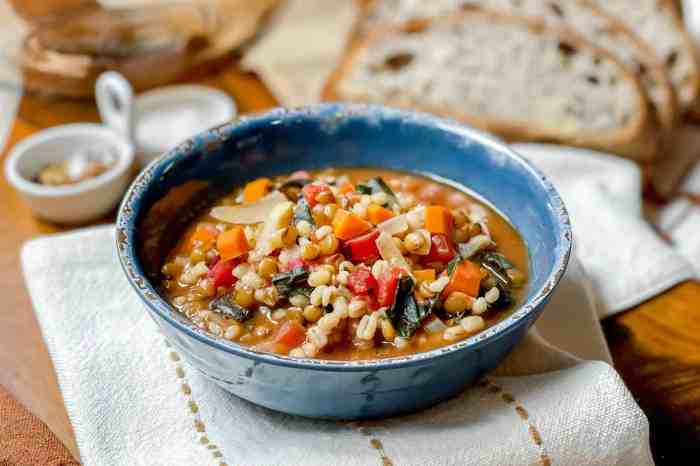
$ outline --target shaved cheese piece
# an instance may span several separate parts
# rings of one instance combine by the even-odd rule
[[[266,256],[282,245],[275,245],[272,240],[276,233],[281,237],[278,232],[283,228],[287,227],[291,223],[293,215],[293,203],[286,200],[284,202],[277,204],[269,211],[261,232],[256,241],[256,252],[262,256]]]
[[[212,209],[210,215],[218,220],[235,224],[254,224],[264,222],[267,218],[268,214],[278,205],[288,201],[285,195],[278,191],[274,191],[254,203],[232,206],[219,206]]]
[[[400,235],[404,233],[408,230],[409,226],[407,221],[406,214],[393,217],[378,224],[377,228],[380,232],[384,232],[392,236],[396,235]]]
[[[411,268],[399,249],[391,236],[385,232],[381,232],[375,243],[382,258],[392,266],[402,268],[413,278]]]
[[[443,321],[436,317],[434,317],[424,324],[424,328],[426,332],[433,333],[439,333],[443,331],[448,328]]]
[[[410,228],[415,229],[423,228],[425,224],[425,206],[419,206],[405,214],[408,224]]]
[[[486,209],[482,206],[477,204],[471,205],[470,211],[469,218],[472,223],[477,223],[480,227],[483,234],[490,238],[491,238],[491,234],[486,223],[487,217],[487,213]]]
[[[489,247],[494,244],[488,236],[482,234],[472,237],[467,243],[459,244],[458,246],[459,252],[462,259],[468,259],[475,255],[476,253]]]
[[[418,250],[414,251],[415,254],[423,256],[429,254],[432,245],[431,238],[431,234],[428,230],[424,229],[419,229],[414,232],[422,236],[423,240],[421,247]]]

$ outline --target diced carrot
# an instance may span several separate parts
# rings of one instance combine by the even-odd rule
[[[452,223],[453,221],[452,216],[448,209],[442,206],[430,206],[425,208],[425,227],[431,234],[442,234],[449,237],[452,231]]]
[[[298,323],[291,321],[286,321],[280,329],[275,338],[276,342],[284,344],[289,348],[293,348],[297,347],[303,343],[305,339],[305,329]]]
[[[455,291],[461,292],[473,297],[478,296],[482,276],[480,272],[480,267],[475,263],[468,260],[463,260],[455,269],[449,283],[444,291],[444,295],[446,296]]]
[[[394,216],[394,212],[377,204],[372,204],[367,207],[367,214],[371,222],[376,225]]]
[[[345,240],[349,240],[363,234],[372,228],[371,224],[357,215],[344,209],[339,209],[336,213],[332,223],[335,235],[338,239]]]
[[[436,273],[434,269],[423,269],[421,270],[413,270],[413,274],[417,282],[421,282],[434,281],[436,276]]]
[[[355,187],[351,182],[347,182],[342,184],[339,188],[339,192],[342,194],[346,194],[352,192],[354,192],[356,188]]]
[[[211,226],[207,226],[205,227],[198,227],[195,231],[191,236],[189,241],[190,247],[193,247],[195,242],[206,243],[212,241],[216,239],[218,235],[218,231],[215,227]]]
[[[220,234],[217,239],[217,248],[222,261],[226,261],[240,256],[248,252],[250,249],[243,227],[239,226],[237,226]]]
[[[271,184],[271,180],[267,178],[260,178],[246,184],[243,193],[243,199],[245,203],[252,203],[260,199],[266,195],[269,188]]]

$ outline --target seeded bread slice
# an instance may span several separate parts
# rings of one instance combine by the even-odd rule
[[[700,95],[700,67],[691,38],[688,34],[679,15],[675,4],[670,0],[585,0],[595,5],[603,11],[615,16],[650,46],[654,50],[658,60],[666,66],[672,83],[676,91],[681,109],[685,111],[693,108]]]
[[[326,86],[324,97],[328,99],[372,102],[425,111],[453,118],[498,134],[509,140],[548,141],[601,149],[645,161],[656,153],[656,135],[650,128],[646,97],[638,80],[610,54],[567,31],[546,27],[543,23],[475,9],[437,19],[377,30],[360,40],[352,47]]]
[[[365,24],[367,29],[400,21],[405,21],[445,15],[465,7],[477,6],[510,14],[544,21],[549,25],[556,27],[568,27],[587,40],[613,54],[623,62],[641,81],[652,105],[656,119],[664,130],[669,131],[674,127],[678,119],[678,112],[676,95],[665,68],[656,58],[655,52],[647,44],[628,29],[616,18],[600,10],[593,5],[577,0],[433,0],[429,2],[410,0],[375,0],[368,5]]]

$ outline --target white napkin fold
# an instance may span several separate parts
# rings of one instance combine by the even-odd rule
[[[599,293],[602,305],[598,310],[601,318],[634,306],[683,281],[697,277],[693,267],[679,249],[674,249],[662,240],[642,216],[641,187],[641,175],[636,165],[629,161],[590,150],[542,144],[514,144],[513,149],[528,158],[548,176],[559,190],[572,219],[573,229],[579,257]],[[689,243],[698,243],[697,238],[687,237]]]
[[[457,398],[415,415],[368,423],[319,422],[275,413],[236,398],[208,381],[170,349],[121,274],[113,249],[113,228],[104,227],[34,240],[25,245],[22,257],[27,283],[54,366],[85,465],[188,465],[192,464],[267,465],[380,465],[382,454],[395,465],[514,465],[531,464],[652,465],[648,449],[647,421],[615,372],[606,363],[583,361],[548,344],[534,331],[484,385],[470,388]],[[585,279],[575,261],[542,320],[542,333],[555,339],[560,330],[577,338],[569,349],[585,357],[608,359],[599,327],[581,284]]]
[[[516,146],[554,179],[571,211],[578,254],[601,292],[602,310],[597,311],[581,267],[574,261],[536,328],[483,385],[469,388],[460,396],[434,408],[410,416],[368,423],[319,422],[296,418],[258,408],[227,393],[205,379],[168,347],[123,277],[112,249],[112,228],[105,227],[30,241],[21,254],[27,283],[57,374],[85,465],[193,464],[268,465],[354,465],[382,464],[382,455],[395,465],[519,465],[523,464],[606,465],[653,465],[648,448],[648,427],[646,419],[613,369],[606,362],[610,358],[596,318],[648,298],[650,282],[668,286],[691,277],[692,269],[680,255],[653,235],[649,227],[638,219],[638,173],[634,165],[616,159],[563,148],[530,145]],[[669,280],[669,262],[681,264]]]
[[[318,101],[323,87],[328,77],[335,67],[359,13],[358,2],[350,0],[337,1],[317,0],[287,0],[275,11],[266,28],[265,35],[247,51],[242,61],[243,66],[256,72],[279,101],[288,107],[298,106]]]

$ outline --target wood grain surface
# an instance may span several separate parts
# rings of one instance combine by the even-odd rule
[[[689,464],[691,457],[681,456],[699,452],[700,446],[700,284],[685,283],[638,307],[608,319],[604,325],[616,366],[651,421],[652,448],[658,464]],[[0,180],[0,237],[4,240],[0,252],[0,291],[4,305],[0,315],[0,382],[35,414],[45,421],[77,458],[78,452],[57,384],[53,370],[27,295],[19,264],[19,250],[23,242],[40,234],[59,231],[65,228],[36,220],[2,176]],[[274,98],[256,77],[239,71],[233,58],[226,58],[219,63],[195,70],[182,81],[201,83],[218,87],[233,96],[242,112],[260,111],[276,105]],[[43,128],[59,124],[80,121],[97,121],[97,113],[93,103],[63,100],[47,100],[32,96],[24,96],[8,146]]]

